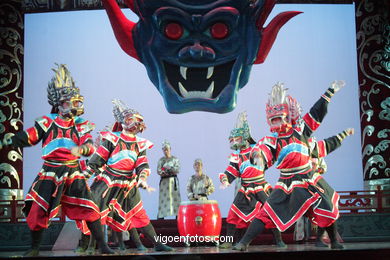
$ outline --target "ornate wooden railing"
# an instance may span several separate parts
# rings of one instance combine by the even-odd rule
[[[368,190],[360,191],[339,191],[340,196],[339,207],[341,214],[364,214],[376,212],[377,213],[390,212],[390,190],[383,190],[378,185],[377,190],[373,190],[367,191]]]
[[[24,216],[22,212],[22,208],[24,207],[24,200],[17,200],[14,195],[13,197],[12,195],[12,200],[0,200],[0,223],[23,223],[26,221]],[[64,214],[62,214],[61,210],[55,218],[50,221],[55,222],[65,222],[66,218]]]
[[[377,190],[351,191],[339,191],[340,199],[339,204],[340,214],[364,214],[379,213],[390,212],[390,190],[383,190],[378,186]],[[24,200],[16,200],[14,196],[12,200],[0,200],[0,223],[21,223],[26,221],[21,209],[24,205]],[[60,212],[56,218],[51,221],[66,222],[66,217]]]

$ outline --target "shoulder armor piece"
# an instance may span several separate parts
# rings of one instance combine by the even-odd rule
[[[46,132],[53,122],[54,120],[57,116],[57,114],[50,114],[43,116],[36,119],[35,120],[36,123]]]
[[[238,163],[239,161],[239,157],[238,153],[232,153],[229,158],[229,161],[233,163]]]
[[[151,149],[152,148],[154,144],[150,141],[146,139],[142,138],[138,136],[136,136],[136,141],[140,152],[141,152],[147,149]]]
[[[278,139],[274,136],[267,136],[263,138],[259,141],[259,144],[263,144],[273,147],[271,148],[276,148],[277,140]]]
[[[118,142],[120,138],[120,132],[118,135],[118,132],[102,131],[104,132],[100,132],[101,141],[102,140],[106,140],[111,142],[114,146],[117,145]]]
[[[83,135],[90,132],[94,130],[96,126],[95,125],[95,124],[87,120],[85,120],[79,117],[76,117],[75,122],[76,127],[78,132],[82,134]]]

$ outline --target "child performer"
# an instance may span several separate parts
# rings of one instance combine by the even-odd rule
[[[242,230],[247,228],[255,216],[267,199],[272,189],[271,185],[264,179],[264,166],[259,166],[250,162],[249,157],[255,143],[251,136],[248,122],[246,112],[239,114],[235,129],[231,131],[229,138],[231,149],[236,151],[230,155],[230,163],[225,172],[220,174],[220,180],[222,184],[221,188],[225,188],[237,178],[241,178],[241,187],[235,197],[227,217],[227,236],[234,236],[235,231],[238,229]],[[274,228],[272,230],[277,247],[282,248],[286,246],[282,239],[281,234],[278,229]],[[232,243],[225,242],[219,246],[224,249],[232,247]]]
[[[89,176],[96,172],[97,174],[91,187],[94,198],[99,201],[99,206],[103,222],[110,226],[114,232],[118,232],[119,244],[124,248],[122,236],[121,232],[127,231],[134,232],[136,228],[140,228],[142,233],[153,242],[156,251],[172,251],[173,249],[163,244],[156,241],[157,236],[143,205],[138,187],[151,191],[155,190],[147,185],[146,179],[150,174],[150,170],[145,151],[153,146],[151,142],[136,135],[141,132],[146,128],[142,115],[138,112],[128,108],[121,100],[113,100],[114,105],[113,112],[116,122],[112,132],[101,132],[101,142],[97,150],[88,162],[86,173]],[[103,172],[99,173],[101,168],[103,168]]]
[[[94,152],[93,143],[90,133],[95,127],[92,123],[79,117],[84,113],[83,100],[79,90],[65,65],[60,64],[57,69],[53,69],[55,75],[48,84],[48,103],[53,106],[52,113],[41,117],[35,120],[35,126],[21,132],[16,133],[7,144],[16,147],[25,147],[35,145],[42,140],[42,158],[44,162],[42,168],[33,183],[26,197],[23,210],[28,225],[31,231],[32,240],[31,249],[25,253],[25,256],[38,256],[43,230],[49,227],[50,219],[56,216],[60,209],[69,218],[75,220],[85,220],[88,227],[96,239],[101,253],[109,254],[114,253],[107,245],[104,239],[100,219],[99,209],[93,200],[85,177],[80,169],[79,155],[88,156]]]
[[[331,242],[331,248],[338,249],[343,247],[337,241],[334,223],[339,215],[338,206],[339,195],[319,176],[314,174],[310,161],[311,155],[309,140],[312,134],[319,126],[327,112],[327,106],[332,96],[346,84],[342,81],[335,81],[303,118],[299,125],[293,127],[297,114],[298,103],[291,96],[287,96],[283,85],[279,83],[273,87],[272,92],[266,107],[267,120],[273,134],[260,140],[252,152],[251,158],[256,158],[261,154],[265,159],[267,169],[274,164],[281,171],[279,179],[267,201],[252,222],[244,236],[233,249],[242,251],[246,249],[252,240],[266,228],[277,228],[282,232],[286,230],[305,214],[309,217],[312,222],[328,231]],[[343,139],[351,133],[344,131],[333,138],[333,142],[325,142],[324,152],[328,153],[339,147]]]

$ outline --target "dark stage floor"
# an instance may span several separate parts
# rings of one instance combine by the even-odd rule
[[[41,251],[39,259],[51,259],[58,258],[63,259],[96,258],[103,259],[172,259],[176,260],[189,259],[241,259],[259,259],[263,260],[268,259],[279,260],[284,259],[288,260],[299,259],[310,259],[315,260],[326,259],[330,260],[343,259],[387,260],[390,259],[390,242],[366,242],[362,243],[344,243],[345,249],[339,250],[332,250],[328,248],[316,248],[313,243],[301,244],[289,244],[287,249],[279,249],[274,246],[268,245],[258,245],[250,246],[247,252],[239,252],[225,249],[223,250],[216,247],[177,247],[174,252],[155,252],[151,249],[141,254],[134,249],[129,249],[125,251],[116,250],[117,255],[85,255],[76,253],[72,251]],[[0,258],[10,258],[21,257],[24,252],[18,251],[11,252],[0,252]]]

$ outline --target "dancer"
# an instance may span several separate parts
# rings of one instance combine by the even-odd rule
[[[248,226],[267,199],[272,189],[271,185],[264,179],[264,166],[259,166],[250,162],[249,157],[255,142],[251,136],[246,111],[239,114],[235,128],[231,132],[229,138],[231,149],[235,151],[230,157],[230,163],[225,172],[220,174],[220,180],[222,184],[221,188],[225,188],[238,178],[241,178],[241,186],[235,197],[232,205],[230,209],[226,220],[227,224],[227,236],[233,236],[237,230],[244,231]],[[286,247],[282,239],[281,234],[275,227],[272,231],[276,245],[281,248]],[[220,248],[224,249],[232,247],[232,243],[226,242],[220,245]]]
[[[133,238],[137,237],[135,228],[140,228],[141,232],[153,243],[155,251],[172,251],[172,248],[156,241],[157,236],[143,205],[138,187],[143,188],[149,191],[155,190],[147,184],[146,179],[150,174],[150,170],[146,154],[146,150],[154,146],[151,142],[136,135],[142,132],[146,127],[142,116],[139,112],[128,108],[121,100],[113,100],[114,105],[113,112],[116,122],[112,131],[100,132],[101,140],[100,145],[89,161],[87,169],[85,173],[88,177],[97,172],[97,174],[91,187],[94,197],[98,201],[103,223],[111,227],[116,234],[121,249],[125,249],[123,241],[122,232],[129,230]],[[136,239],[137,249],[144,250],[143,244],[138,244]],[[99,174],[101,168],[103,171]]]
[[[327,143],[332,142],[337,142],[337,140],[330,140],[338,137],[334,136],[327,140],[318,141],[313,137],[309,139],[310,148],[311,152],[311,163],[314,173],[314,178],[322,177],[318,175],[324,174],[327,170],[327,165],[323,157],[327,155],[325,147]],[[322,239],[323,235],[325,234],[326,228],[320,227],[317,226],[317,232],[315,244],[316,247],[329,247]],[[337,231],[336,220],[332,225],[337,241],[343,241]],[[345,130],[347,135],[354,135],[354,128],[350,128]],[[344,246],[340,245],[338,246],[341,248]]]
[[[327,112],[327,106],[332,96],[346,84],[342,81],[335,81],[302,119],[297,126],[293,127],[299,115],[299,105],[296,100],[286,94],[286,90],[280,82],[274,86],[266,107],[267,121],[274,135],[267,136],[260,140],[252,152],[251,158],[255,158],[261,155],[265,158],[267,169],[274,164],[281,171],[279,179],[265,204],[255,217],[244,236],[232,249],[245,251],[251,241],[266,228],[272,228],[276,227],[282,232],[286,230],[305,214],[309,217],[312,222],[327,230],[330,237],[332,249],[339,249],[343,246],[337,242],[334,222],[339,216],[338,206],[339,195],[318,175],[314,175],[310,160],[311,153],[309,139],[312,134],[319,126]],[[335,137],[323,142],[323,150],[326,154],[338,148],[345,137],[352,133],[348,131],[344,131]]]
[[[64,64],[57,65],[57,69],[53,69],[55,74],[49,83],[47,88],[49,105],[52,105],[52,113],[41,117],[35,120],[35,125],[27,130],[16,133],[11,140],[7,140],[7,145],[20,148],[35,145],[42,140],[42,158],[44,162],[42,168],[33,183],[26,197],[23,210],[28,225],[31,231],[32,240],[31,249],[26,252],[24,256],[39,256],[39,249],[44,229],[48,228],[51,219],[57,215],[60,209],[69,218],[75,220],[85,220],[87,225],[96,239],[101,253],[108,254],[115,253],[107,245],[104,239],[100,219],[99,209],[93,200],[85,176],[81,173],[79,161],[80,155],[88,156],[94,152],[93,142],[90,133],[96,127],[92,123],[79,117],[84,113],[83,98],[68,69]]]
[[[193,166],[196,173],[190,177],[190,178],[187,184],[187,195],[189,200],[208,200],[208,196],[213,193],[215,188],[211,178],[210,177],[203,173],[203,163],[201,159],[196,159]]]
[[[177,176],[179,172],[180,168],[180,164],[179,159],[171,154],[171,146],[169,142],[165,140],[162,145],[162,149],[165,157],[160,158],[158,162],[157,171],[158,175],[161,177],[159,185],[159,198],[158,219],[164,219],[164,217],[173,216],[177,216],[179,207],[181,202],[180,189],[179,181]]]

